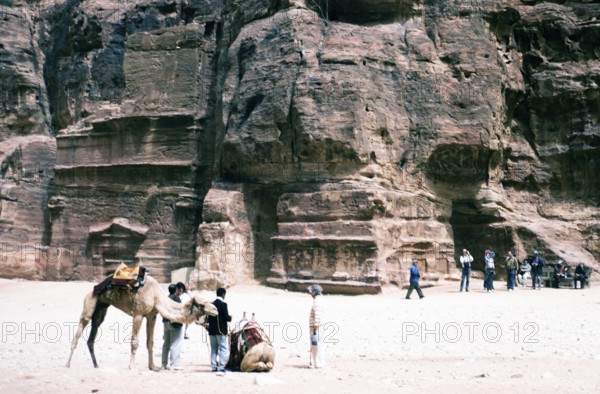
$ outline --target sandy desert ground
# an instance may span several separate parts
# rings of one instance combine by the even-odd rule
[[[420,301],[415,293],[412,300],[404,300],[405,291],[388,287],[381,296],[324,295],[324,305],[328,337],[326,369],[308,369],[308,334],[306,328],[311,299],[308,295],[256,286],[240,286],[229,289],[227,299],[234,320],[240,319],[243,311],[255,312],[258,320],[270,333],[277,351],[276,368],[267,374],[227,373],[224,377],[210,373],[207,337],[201,326],[189,327],[190,339],[184,341],[182,364],[184,371],[148,371],[144,328],[135,370],[128,370],[130,317],[114,308],[109,311],[96,346],[100,368],[94,370],[84,341],[80,341],[69,370],[65,365],[85,294],[92,289],[93,284],[85,282],[55,283],[0,279],[0,307],[1,313],[0,392],[38,393],[59,392],[93,393],[168,392],[174,389],[197,392],[276,393],[297,393],[418,392],[471,393],[492,392],[505,393],[531,392],[599,393],[600,387],[600,284],[584,290],[558,289],[532,290],[528,288],[509,293],[497,281],[495,293],[483,293],[481,280],[473,280],[470,293],[459,293],[455,282],[424,290],[426,297]],[[155,335],[155,361],[159,366],[162,341],[162,325],[159,321]]]

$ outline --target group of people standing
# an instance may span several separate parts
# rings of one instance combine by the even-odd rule
[[[216,307],[218,312],[217,316],[209,316],[206,327],[209,335],[211,354],[211,368],[213,372],[224,373],[230,356],[229,323],[232,319],[225,301],[226,288],[217,288],[216,293],[216,298],[213,303]],[[315,284],[308,287],[308,291],[313,300],[309,315],[310,353],[309,368],[324,368],[324,357],[322,311],[321,300],[322,290],[321,286]],[[162,369],[182,370],[180,365],[182,342],[183,338],[188,339],[187,332],[187,324],[184,329],[183,323],[172,322],[163,318],[164,330],[162,354]],[[184,303],[191,297],[185,284],[180,283],[168,285],[169,299],[179,303]]]
[[[488,292],[494,292],[495,264],[495,253],[489,247],[484,254],[484,289]],[[463,288],[467,292],[469,292],[470,279],[474,258],[467,249],[463,249],[462,254],[459,259],[462,268],[462,272],[460,286],[460,292],[463,292]],[[513,260],[516,261],[509,251],[509,257],[511,257],[510,267],[513,269]],[[509,280],[509,290],[511,285]],[[514,290],[514,281],[512,284]],[[506,263],[508,264],[508,258]],[[509,267],[507,264],[507,270]]]
[[[507,288],[509,292],[514,291],[516,286],[520,283],[524,288],[528,279],[531,278],[532,282],[532,289],[541,289],[542,285],[543,268],[545,263],[539,251],[534,250],[533,254],[524,259],[521,265],[514,252],[509,251],[505,260],[505,265],[507,277]],[[495,254],[489,247],[484,253],[484,289],[488,292],[494,292],[494,280],[496,272],[495,258]],[[462,270],[460,286],[460,291],[469,291],[469,284],[474,258],[467,249],[463,249],[460,259]],[[555,273],[555,284],[562,277],[568,277],[568,268],[565,263],[561,261],[557,266]],[[583,263],[579,263],[575,273],[575,288],[577,288],[577,281],[581,281],[581,289],[586,276]]]
[[[208,330],[211,348],[211,364],[213,372],[224,372],[229,356],[228,325],[231,320],[224,298],[226,294],[226,290],[220,287],[217,291],[217,298],[213,303],[216,307],[218,311],[218,316],[208,316]],[[164,329],[163,334],[162,363],[162,368],[178,371],[182,369],[180,365],[182,342],[184,338],[188,340],[187,330],[188,326],[181,323],[172,322],[167,319],[163,318]],[[186,285],[180,281],[179,283],[169,285],[168,290],[170,299],[178,303],[184,303],[191,298]]]

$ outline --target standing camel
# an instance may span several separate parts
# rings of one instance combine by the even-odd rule
[[[129,315],[133,317],[133,321],[131,341],[131,356],[129,366],[130,370],[135,367],[135,357],[138,346],[138,334],[144,317],[146,318],[148,365],[150,370],[159,370],[154,366],[153,355],[153,340],[154,330],[157,314],[173,322],[189,324],[206,315],[217,316],[217,309],[212,303],[196,295],[185,303],[178,303],[170,299],[155,279],[146,275],[145,284],[137,289],[113,287],[96,296],[91,292],[84,298],[84,307],[80,319],[78,329],[71,345],[71,351],[66,366],[70,367],[71,360],[79,339],[90,320],[92,324],[87,345],[90,352],[94,368],[98,367],[94,352],[94,343],[98,330],[104,319],[109,306],[114,306]]]

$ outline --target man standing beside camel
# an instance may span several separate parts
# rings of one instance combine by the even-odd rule
[[[208,321],[209,326],[208,330],[211,348],[211,366],[213,372],[225,372],[225,366],[228,362],[229,354],[228,322],[231,322],[232,318],[229,314],[227,304],[224,300],[227,291],[223,288],[218,288],[216,292],[217,298],[213,303],[219,312],[216,316],[209,316]]]
[[[170,368],[174,370],[181,370],[180,361],[183,331],[183,323],[175,323],[163,317],[164,331],[164,339],[162,351],[162,369],[169,369],[167,362],[170,361]],[[169,291],[169,298],[176,302],[181,303],[180,296],[179,298],[180,292],[175,284],[171,284],[168,289]]]

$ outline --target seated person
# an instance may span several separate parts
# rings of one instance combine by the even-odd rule
[[[579,263],[575,270],[574,281],[574,288],[577,289],[577,282],[579,281],[581,284],[581,288],[582,290],[584,288],[584,284],[587,278],[587,272],[583,263]]]
[[[526,284],[527,280],[531,278],[531,266],[528,261],[529,260],[524,260],[520,266],[517,277],[520,285],[526,288]]]
[[[558,263],[555,267],[554,278],[554,288],[558,288],[561,282],[564,278],[566,278],[570,277],[569,272],[569,268],[567,264],[562,260],[560,258]]]

